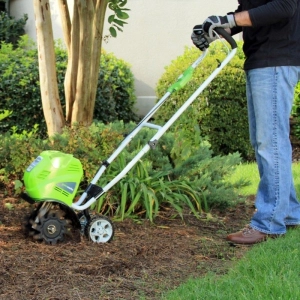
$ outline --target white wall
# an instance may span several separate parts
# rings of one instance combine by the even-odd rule
[[[155,100],[155,87],[166,66],[178,56],[183,53],[185,46],[192,46],[190,37],[193,26],[197,24],[201,24],[206,17],[213,14],[218,14],[223,15],[237,7],[237,0],[231,0],[224,1],[214,0],[207,1],[195,0],[129,0],[127,6],[130,9],[128,23],[124,28],[123,32],[118,34],[118,38],[111,38],[107,44],[103,43],[103,48],[130,63],[135,79],[135,87],[138,100],[138,109],[140,114],[144,114],[152,107]],[[26,27],[27,33],[34,39],[36,38],[35,31],[33,5],[31,0],[11,0],[11,14],[18,18],[27,13],[29,17]],[[62,38],[59,12],[56,4],[57,0],[49,0],[53,16],[53,27],[55,38]],[[106,27],[104,34],[109,34]],[[108,9],[107,16],[111,13]],[[69,0],[69,4],[73,1]]]
[[[24,14],[28,14],[28,19],[25,28],[26,33],[30,35],[34,40],[36,40],[36,36],[35,21],[34,15],[33,0],[10,0],[10,14],[16,18],[21,18]],[[59,12],[57,5],[57,1],[55,0],[49,0],[50,6],[51,7],[52,19],[54,35],[56,39],[63,38],[61,30],[61,24]],[[74,0],[68,0],[69,4],[70,3]]]

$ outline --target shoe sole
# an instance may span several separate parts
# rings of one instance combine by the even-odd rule
[[[268,235],[266,236],[262,239],[254,243],[238,243],[233,241],[227,240],[227,241],[231,247],[232,246],[236,247],[239,246],[244,246],[249,247],[254,245],[259,244],[268,240],[269,239],[276,239],[284,236],[284,234],[280,234],[278,235],[274,234],[272,235]]]

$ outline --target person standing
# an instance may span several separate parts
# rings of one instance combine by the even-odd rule
[[[269,237],[275,237],[285,234],[288,227],[294,227],[300,224],[300,205],[297,199],[292,176],[292,149],[289,137],[289,119],[292,107],[295,87],[300,78],[300,0],[239,0],[237,10],[224,16],[210,16],[200,25],[196,25],[193,30],[192,37],[193,43],[203,52],[216,37],[213,30],[217,27],[223,28],[232,35],[242,32],[244,41],[243,50],[246,57],[244,67],[246,78],[246,90],[249,124],[250,142],[255,151],[255,155],[260,177],[255,203],[256,210],[249,224],[243,230],[228,235],[227,240],[235,244],[254,244],[264,241]]]

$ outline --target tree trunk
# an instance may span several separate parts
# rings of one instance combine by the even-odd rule
[[[65,43],[69,53],[70,50],[71,38],[71,23],[69,11],[68,7],[67,0],[58,0],[58,5],[61,16],[62,28]]]
[[[42,104],[48,131],[48,135],[51,136],[56,133],[61,133],[65,123],[59,97],[56,72],[56,67],[54,46],[51,17],[49,0],[33,0],[34,6],[36,30],[37,34],[39,70],[39,74],[41,90]]]
[[[92,61],[91,69],[90,92],[90,99],[91,107],[92,111],[94,111],[97,88],[99,73],[101,54],[103,36],[104,22],[105,15],[108,2],[107,0],[103,1],[97,1],[94,20],[93,24],[92,47],[91,61]]]
[[[101,50],[104,19],[108,0],[74,0],[73,15],[71,31],[68,30],[68,26],[63,26],[64,36],[69,35],[70,44],[68,48],[68,63],[65,81],[66,113],[66,119],[70,124],[77,123],[87,126],[92,123],[95,103],[96,91],[99,74]],[[64,7],[64,0],[59,0],[61,3],[61,7]],[[67,15],[65,13],[61,15]]]
[[[64,86],[65,90],[66,112],[66,120],[70,125],[72,121],[72,117],[73,105],[75,100],[78,69],[79,53],[78,54],[79,44],[79,37],[78,33],[80,28],[79,21],[78,10],[77,10],[75,1],[74,0],[73,9],[73,14],[71,32],[64,33],[64,35],[70,34],[70,44],[68,48],[68,63],[65,77]]]
[[[71,123],[72,124],[76,122],[83,125],[87,126],[91,124],[92,120],[92,112],[90,108],[90,104],[88,100],[90,92],[90,82],[91,76],[90,72],[91,66],[91,51],[92,37],[91,26],[88,24],[93,21],[94,14],[93,7],[94,6],[92,2],[88,0],[76,0],[77,4],[80,28],[79,29],[79,52],[78,69],[76,87],[76,93],[74,102],[73,107]]]

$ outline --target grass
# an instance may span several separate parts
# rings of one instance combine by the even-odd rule
[[[163,296],[162,299],[167,300],[206,300],[213,300],[217,299],[228,300],[260,300],[273,300],[278,299],[287,300],[300,299],[299,279],[300,257],[300,230],[292,230],[284,237],[274,240],[269,240],[263,244],[259,244],[253,247],[226,275],[218,276],[213,274],[209,274],[203,278],[199,278],[191,279],[177,289]]]
[[[276,299],[287,300],[300,299],[299,278],[300,280],[300,229],[289,230],[285,236],[277,239],[270,239],[264,243],[252,246],[251,250],[229,270],[227,274],[221,276],[211,273],[201,278],[192,278],[174,290],[162,295],[162,300],[235,300],[278,300]],[[234,174],[229,180],[236,181],[243,177],[250,181],[250,185],[242,188],[241,194],[246,195],[251,195],[256,193],[257,186],[259,179],[257,168],[255,164],[248,164],[239,166]],[[297,194],[300,196],[300,164],[293,164],[293,172]]]
[[[255,195],[256,193],[257,188],[259,180],[259,175],[257,165],[256,163],[248,163],[246,164],[242,164],[238,166],[234,173],[228,180],[233,183],[239,181],[240,179],[244,179],[248,181],[249,181],[249,185],[242,187],[240,191],[239,192],[240,194],[246,196],[251,195]],[[294,181],[297,194],[300,199],[300,164],[296,163],[292,166]]]
[[[259,179],[258,169],[256,163],[249,163],[245,164],[240,164],[237,168],[233,174],[233,175],[227,180],[233,183],[237,182],[242,179],[249,181],[249,185],[242,187],[240,191],[239,192],[240,194],[245,196],[252,195],[256,193],[257,186]]]

